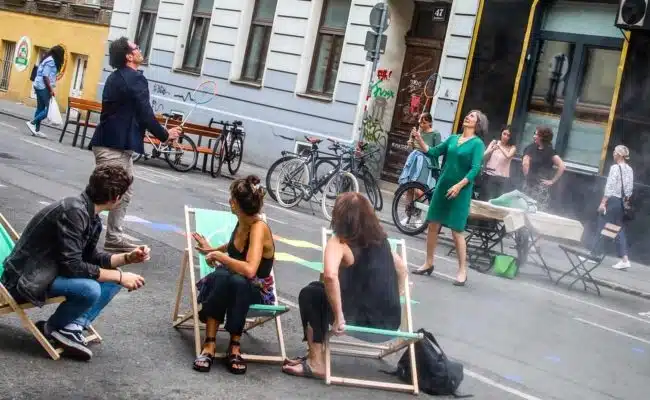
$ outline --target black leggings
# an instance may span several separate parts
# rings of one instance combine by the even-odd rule
[[[212,272],[214,278],[211,283],[209,291],[206,297],[202,301],[202,308],[199,314],[200,320],[204,322],[209,318],[213,318],[221,323],[226,321],[225,330],[229,332],[233,335],[241,335],[245,326],[246,318],[250,305],[261,303],[261,295],[258,289],[252,285],[250,281],[241,275],[232,272],[226,268],[221,267]]]
[[[325,336],[329,329],[329,325],[333,322],[333,314],[325,290],[325,285],[321,282],[312,282],[302,289],[299,294],[298,302],[305,336],[302,340],[307,340],[307,325],[311,326],[313,333],[313,343],[323,343]]]

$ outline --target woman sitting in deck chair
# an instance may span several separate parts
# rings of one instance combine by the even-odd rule
[[[192,234],[198,244],[197,250],[206,256],[208,264],[215,267],[215,271],[204,277],[197,285],[199,289],[198,302],[203,305],[198,318],[206,324],[206,337],[201,354],[194,362],[194,369],[201,372],[209,372],[216,350],[216,336],[219,324],[225,321],[225,330],[231,334],[226,360],[229,371],[235,374],[242,374],[246,372],[247,367],[241,355],[240,338],[244,329],[249,308],[253,304],[274,304],[273,280],[271,273],[274,261],[275,248],[272,233],[269,227],[260,217],[265,192],[258,177],[252,175],[244,179],[238,179],[230,185],[230,210],[237,216],[238,222],[229,242],[216,248],[211,248],[209,241],[197,232]]]
[[[383,230],[370,202],[359,193],[350,192],[340,195],[337,199],[333,210],[332,227],[334,234],[327,243],[324,253],[324,283],[314,281],[300,291],[299,298],[299,307],[308,346],[307,356],[285,361],[283,372],[298,376],[323,378],[325,373],[325,362],[323,352],[323,343],[331,323],[333,333],[339,335],[344,333],[346,321],[353,325],[390,330],[398,329],[401,322],[401,309],[400,298],[407,273],[406,265],[396,253],[392,252],[387,236]]]

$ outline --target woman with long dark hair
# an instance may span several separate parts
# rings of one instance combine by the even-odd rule
[[[493,140],[488,146],[484,154],[485,168],[485,174],[481,191],[483,201],[495,198],[510,190],[509,180],[510,176],[510,168],[511,162],[517,150],[512,137],[512,131],[510,125],[504,125],[501,130],[501,135],[499,140]]]
[[[65,49],[60,45],[56,45],[50,49],[38,66],[36,75],[33,85],[37,100],[37,105],[34,117],[31,121],[27,121],[26,123],[33,136],[44,138],[48,137],[40,131],[41,122],[48,116],[48,109],[51,98],[55,96],[56,78],[64,63],[65,55]]]
[[[405,290],[406,264],[399,255],[392,251],[386,235],[369,200],[358,193],[347,192],[338,196],[333,210],[332,227],[334,234],[327,242],[324,252],[324,282],[312,282],[301,290],[298,299],[305,339],[308,343],[308,355],[291,360],[286,360],[282,369],[284,373],[297,376],[323,378],[325,374],[325,362],[322,344],[330,327],[335,334],[343,334],[346,324],[382,329],[396,330],[401,324],[400,294]]]

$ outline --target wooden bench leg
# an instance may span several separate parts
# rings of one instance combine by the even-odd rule
[[[68,111],[67,109],[65,123],[62,129],[61,136],[60,134],[59,142],[61,143],[63,139],[70,121],[70,114],[71,108],[72,107],[68,106]]]

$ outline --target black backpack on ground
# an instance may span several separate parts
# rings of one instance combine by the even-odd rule
[[[424,339],[415,343],[415,352],[419,389],[427,394],[436,395],[452,395],[458,398],[472,397],[474,395],[457,395],[456,391],[460,385],[464,377],[462,364],[458,362],[449,360],[431,332],[421,329],[417,332],[424,334]],[[410,351],[407,349],[398,362],[396,371],[389,373],[398,377],[403,381],[412,384],[410,359]]]

